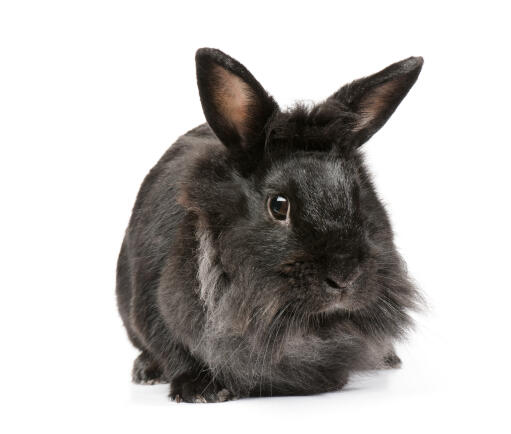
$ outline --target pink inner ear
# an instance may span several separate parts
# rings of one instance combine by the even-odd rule
[[[389,99],[396,89],[397,85],[396,81],[389,81],[371,90],[365,95],[360,103],[358,111],[360,115],[360,118],[357,124],[353,129],[354,133],[363,129],[376,119],[389,103]]]
[[[215,92],[215,100],[219,112],[237,131],[240,136],[244,135],[248,127],[247,122],[252,95],[251,89],[242,79],[217,65],[213,71],[217,79],[217,88]]]

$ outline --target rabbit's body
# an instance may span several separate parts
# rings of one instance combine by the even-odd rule
[[[135,382],[170,382],[173,399],[197,402],[221,401],[238,396],[317,393],[342,388],[352,371],[395,366],[399,362],[391,342],[401,337],[410,323],[406,310],[414,307],[418,296],[409,281],[394,246],[388,218],[373,189],[356,146],[342,146],[356,136],[361,143],[373,133],[366,131],[372,121],[365,112],[358,118],[345,105],[326,101],[320,110],[298,108],[282,114],[247,70],[217,50],[204,50],[198,55],[199,87],[208,123],[185,134],[169,149],[145,179],[138,196],[119,257],[117,280],[118,307],[131,340],[142,352],[135,364],[133,373]],[[215,80],[235,78],[227,90],[246,88],[235,100],[236,111],[209,105],[212,75]],[[229,103],[225,84],[221,93],[213,97],[214,105]],[[250,123],[261,122],[260,135],[256,125],[236,124],[250,108]],[[279,214],[280,203],[290,201],[291,211]],[[342,124],[337,131],[331,125],[340,119]],[[337,149],[333,144],[338,138],[343,140]],[[239,105],[249,98],[248,108]],[[352,125],[358,119],[363,128]],[[221,72],[206,69],[222,67]]]

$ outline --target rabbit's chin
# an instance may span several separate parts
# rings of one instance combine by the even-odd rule
[[[342,296],[337,299],[330,302],[326,303],[315,313],[319,314],[340,313],[348,313],[355,312],[359,310],[363,307],[360,303],[353,300],[348,297],[342,297]]]

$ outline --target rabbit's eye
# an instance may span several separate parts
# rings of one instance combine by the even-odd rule
[[[289,216],[290,206],[289,200],[285,196],[279,195],[273,195],[268,200],[268,210],[271,216],[277,220],[283,221],[287,220]]]

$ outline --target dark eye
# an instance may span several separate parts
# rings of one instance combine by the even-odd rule
[[[279,195],[273,195],[268,200],[268,209],[271,216],[277,220],[284,221],[289,217],[290,205],[289,200],[285,196]]]

